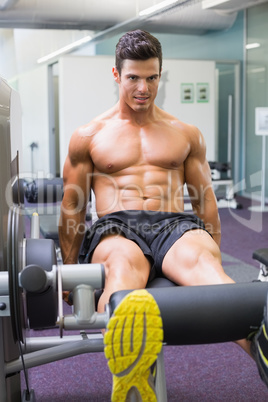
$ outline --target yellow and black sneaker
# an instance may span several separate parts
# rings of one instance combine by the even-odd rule
[[[136,290],[128,294],[116,308],[107,326],[107,330],[104,336],[105,351],[105,355],[108,360],[108,365],[110,370],[113,375],[113,385],[112,402],[123,402],[128,400],[157,402],[157,399],[154,388],[154,382],[152,378],[151,367],[155,362],[162,348],[163,334],[162,321],[159,308],[152,295],[144,290]]]
[[[257,333],[254,337],[252,341],[251,348],[251,352],[257,364],[260,376],[268,388],[268,294],[267,299],[266,305],[264,309],[264,317],[260,327]]]

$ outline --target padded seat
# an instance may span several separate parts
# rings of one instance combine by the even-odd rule
[[[233,341],[245,338],[251,333],[258,328],[263,318],[263,307],[266,303],[268,284],[264,282],[241,283],[220,285],[192,286],[175,286],[170,282],[169,287],[163,288],[149,288],[148,290],[154,297],[159,307],[163,321],[164,335],[164,342],[170,345],[181,345],[202,344]],[[112,294],[109,304],[112,312],[130,290],[128,291],[119,291]]]
[[[253,252],[253,259],[254,259],[267,266],[268,266],[268,248],[262,248]]]

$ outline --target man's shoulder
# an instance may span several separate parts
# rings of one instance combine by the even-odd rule
[[[117,105],[116,105],[111,108],[107,110],[93,119],[91,123],[89,125],[93,127],[101,129],[115,119],[118,115]]]
[[[195,137],[200,135],[200,132],[198,128],[194,125],[187,123],[172,115],[164,111],[161,112],[163,112],[162,117],[162,119],[168,122],[173,127],[178,130],[179,133],[185,133],[183,134],[188,135],[191,137]]]
[[[95,134],[101,130],[101,123],[97,121],[93,120],[89,123],[81,126],[76,129],[72,135],[69,144],[69,156],[73,163],[78,160],[86,160],[89,156],[89,152],[91,141]]]
[[[98,117],[96,118],[95,118],[88,123],[77,128],[74,133],[73,136],[77,138],[82,137],[90,137],[95,134],[103,128],[104,122],[100,119]]]
[[[108,121],[112,119],[114,115],[114,108],[112,108],[95,117],[88,123],[84,125],[80,126],[75,130],[74,135],[79,136],[86,136],[93,133],[93,134],[100,130],[106,125]]]
[[[74,132],[71,137],[69,145],[69,155],[77,155],[81,156],[89,153],[92,141],[107,125],[112,118],[113,114],[112,109],[111,109],[94,118],[88,123],[84,125],[79,126]]]
[[[174,128],[178,136],[182,136],[186,140],[189,145],[191,150],[191,154],[198,152],[199,152],[205,148],[205,143],[204,138],[201,132],[197,126],[184,122],[178,118],[165,112],[164,116],[163,114],[164,119],[168,122],[168,124]]]

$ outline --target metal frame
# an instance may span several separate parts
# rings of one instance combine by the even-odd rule
[[[35,401],[34,389],[29,394],[26,390],[22,392],[21,397],[16,399],[7,397],[5,389],[6,387],[5,378],[21,371],[31,368],[82,354],[100,352],[104,351],[103,335],[101,333],[87,334],[84,329],[99,328],[97,329],[105,328],[111,316],[107,305],[105,313],[97,313],[95,309],[94,290],[102,285],[103,280],[102,276],[104,273],[100,264],[84,264],[75,266],[60,266],[60,269],[54,266],[52,272],[45,272],[47,277],[45,282],[47,286],[54,286],[55,291],[62,286],[56,285],[55,277],[57,277],[57,282],[62,281],[64,290],[74,289],[74,299],[73,314],[65,316],[59,317],[59,323],[64,327],[58,329],[62,335],[63,329],[81,329],[80,335],[70,335],[62,337],[53,336],[49,337],[40,337],[26,338],[21,345],[23,356],[18,357],[6,362],[4,356],[4,349],[7,347],[2,338],[0,342],[0,395],[9,402],[31,401]],[[156,389],[158,400],[162,402],[166,402],[167,398],[163,350],[157,360]],[[0,303],[8,302],[9,294],[8,271],[0,273]],[[18,282],[31,289],[32,284],[27,273],[27,266],[24,271],[20,272]],[[10,316],[10,310],[7,303],[6,309],[0,310],[0,332],[4,316]],[[57,275],[60,270],[61,275]]]

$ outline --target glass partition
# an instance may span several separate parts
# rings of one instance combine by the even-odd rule
[[[261,191],[262,155],[262,136],[255,136],[255,107],[268,107],[268,77],[267,77],[268,63],[268,3],[247,9],[246,44],[246,84],[245,117],[245,125],[246,129],[245,136],[245,164],[246,192],[259,198]],[[267,166],[268,148],[266,144],[266,164],[265,168],[266,174],[265,193],[268,197],[268,181]]]

